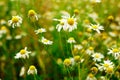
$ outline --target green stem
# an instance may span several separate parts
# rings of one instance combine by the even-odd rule
[[[81,80],[80,75],[80,64],[78,64],[78,76],[79,80]]]

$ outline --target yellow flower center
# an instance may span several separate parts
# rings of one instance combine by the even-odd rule
[[[73,25],[74,23],[74,19],[73,18],[69,18],[67,21],[69,25]]]
[[[113,67],[110,67],[106,69],[107,74],[108,73],[112,73],[113,71]]]
[[[21,50],[20,51],[21,54],[25,54],[26,52],[27,51],[23,49]]]
[[[64,61],[64,65],[68,66],[72,64],[71,63],[70,59],[65,59]]]
[[[93,50],[93,47],[89,47],[89,50]]]
[[[32,65],[28,68],[31,70],[35,70],[35,66],[33,65]]]
[[[39,33],[43,32],[42,29],[39,29],[38,32],[41,32]]]
[[[91,78],[95,77],[94,76],[94,75],[90,73],[89,76]]]
[[[118,52],[120,51],[116,48],[112,50],[114,53]]]
[[[19,20],[19,18],[15,16],[12,18],[12,21],[13,23],[17,23]]]
[[[109,67],[109,64],[105,63],[103,66],[107,68]]]
[[[75,56],[74,59],[77,63],[78,62],[80,61],[80,56]]]
[[[28,15],[29,16],[33,16],[37,13],[33,10],[29,10]]]
[[[78,14],[79,12],[78,8],[77,10],[76,8],[74,11],[75,14]]]
[[[45,38],[44,42],[48,42],[47,38],[46,40]]]
[[[98,26],[97,25],[93,25],[92,28],[94,29],[98,29]]]
[[[96,53],[95,58],[99,58],[100,56],[101,55],[97,54]]]
[[[71,41],[73,41],[75,39],[72,37],[68,39]]]

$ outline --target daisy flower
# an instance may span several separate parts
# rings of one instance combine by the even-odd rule
[[[80,50],[84,47],[83,46],[79,44],[75,45],[74,44],[74,48]]]
[[[37,70],[35,66],[33,65],[31,65],[28,70],[27,74],[29,75],[32,74],[32,75],[37,74]]]
[[[94,30],[98,32],[99,34],[100,32],[100,30],[104,30],[103,26],[101,26],[98,24],[91,24],[87,27]]]
[[[29,58],[29,53],[32,53],[29,51],[27,51],[27,47],[25,47],[25,48],[20,50],[16,55],[14,58],[16,59],[23,58],[24,59]]]
[[[87,76],[86,80],[97,80],[95,76],[91,73]]]
[[[89,47],[86,51],[86,54],[90,55],[94,53],[94,48],[93,47]]]
[[[110,55],[111,54],[116,58],[114,59],[119,59],[120,57],[120,49],[118,48],[114,48],[110,49],[107,50],[109,50],[108,54]]]
[[[70,14],[69,14],[62,16],[64,20],[65,18],[65,26],[66,26],[68,31],[70,32],[74,30],[75,29],[77,29],[77,20],[76,22],[77,18],[76,20],[75,16],[70,17]]]
[[[41,42],[44,44],[48,45],[52,45],[53,43],[53,41],[51,41],[43,37],[42,36]]]
[[[72,65],[72,63],[70,59],[68,58],[66,58],[63,63],[64,63],[64,65],[68,67],[68,66]]]
[[[76,43],[75,39],[72,37],[71,37],[66,41],[71,44],[72,43]]]
[[[8,21],[8,24],[12,26],[13,29],[15,26],[19,27],[20,25],[21,23],[22,25],[22,18],[21,17],[17,15],[18,16],[12,16],[12,19]]]
[[[101,61],[102,57],[103,58],[105,57],[100,53],[94,53],[93,55],[92,53],[93,60],[96,61]]]
[[[33,18],[35,18],[37,21],[38,19],[37,13],[33,10],[29,10],[28,13],[28,17]]]
[[[35,30],[36,35],[37,34],[41,33],[46,32],[46,29],[44,28],[39,28],[41,29]]]
[[[19,76],[23,76],[24,75],[26,70],[24,66],[23,66],[20,71],[20,72]]]

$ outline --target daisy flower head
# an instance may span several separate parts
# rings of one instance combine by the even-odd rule
[[[113,48],[111,49],[107,49],[109,50],[108,54],[112,54],[115,58],[115,59],[119,59],[120,57],[120,49],[118,48]]]
[[[98,24],[91,24],[87,27],[98,32],[99,34],[100,32],[100,30],[104,30],[103,26],[101,26]]]
[[[63,19],[65,19],[65,25],[67,28],[68,32],[71,32],[75,29],[77,29],[77,18],[76,20],[75,16],[70,17],[70,14],[63,16]]]
[[[32,52],[28,51],[27,52],[27,47],[25,47],[25,48],[20,50],[16,55],[14,58],[16,59],[23,58],[24,59],[29,58],[29,54]]]
[[[22,24],[22,18],[21,17],[17,15],[18,16],[12,16],[12,19],[8,21],[8,24],[12,26],[12,28],[15,28],[15,26],[20,27],[20,24]]]
[[[32,19],[38,20],[38,18],[37,13],[33,10],[32,9],[28,11],[28,17]]]
[[[72,37],[71,37],[66,41],[71,44],[72,43],[76,43],[75,39]]]
[[[76,44],[75,46],[74,44],[74,48],[80,50],[84,47],[83,46],[79,44]]]
[[[31,65],[28,70],[27,74],[29,75],[32,74],[32,75],[37,74],[37,70],[35,66],[33,65]]]
[[[68,58],[66,58],[63,63],[64,65],[68,67],[68,66],[72,65],[72,63],[70,59]]]
[[[105,63],[101,63],[102,66],[104,70],[105,70],[110,67],[114,67],[113,61],[112,63],[110,60],[106,60],[106,61],[103,62]]]
[[[103,59],[104,57],[105,56],[100,53],[94,53],[93,55],[92,53],[93,60],[96,61],[101,61],[102,57]]]
[[[53,43],[53,41],[51,41],[43,37],[42,36],[41,42],[44,44],[48,45],[52,45]]]
[[[26,70],[24,66],[23,66],[20,71],[19,76],[23,76],[24,75]]]
[[[94,53],[94,48],[90,46],[86,51],[86,54],[90,55]]]
[[[41,28],[37,30],[35,30],[36,35],[37,34],[46,32],[46,29],[45,28]]]
[[[97,80],[95,76],[91,73],[87,76],[86,80]]]

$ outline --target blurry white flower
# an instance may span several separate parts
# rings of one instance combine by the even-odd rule
[[[37,34],[41,33],[46,32],[46,29],[44,28],[39,28],[41,29],[35,30],[36,35]]]
[[[89,0],[93,3],[100,3],[102,1],[100,0]]]
[[[75,63],[74,58],[70,58],[71,63],[72,67]]]
[[[33,65],[31,65],[28,70],[27,74],[29,75],[32,74],[32,75],[37,74],[37,70],[35,66]]]
[[[62,19],[54,19],[55,21],[59,21],[60,22],[56,27],[56,28],[58,31],[59,33],[61,30],[62,29],[65,31],[71,32],[72,31],[75,29],[77,29],[77,24],[75,16],[70,17],[70,14],[63,14],[62,17]]]
[[[91,73],[87,76],[86,80],[97,80],[95,76]]]
[[[66,41],[69,43],[76,43],[75,39],[72,37],[71,37]]]
[[[109,50],[108,54],[112,54],[115,58],[115,59],[119,59],[120,57],[120,49],[118,48],[113,48],[111,49],[107,49]]]
[[[98,32],[99,34],[100,32],[100,30],[104,30],[103,26],[98,25],[100,24],[95,25],[97,24],[91,24],[87,27],[94,30]]]
[[[92,53],[93,60],[96,61],[101,61],[102,57],[103,58],[105,57],[100,53],[94,53],[93,55]]]
[[[18,16],[12,16],[12,19],[8,21],[9,25],[12,25],[12,28],[15,28],[15,26],[20,27],[20,24],[22,24],[22,18],[21,17],[17,15]]]
[[[94,53],[94,48],[93,47],[89,47],[86,51],[86,54],[90,55]]]
[[[36,12],[33,10],[29,10],[28,13],[28,17],[32,18],[36,18],[34,19],[38,20],[38,16]]]
[[[1,18],[0,23],[2,25],[6,24],[6,22],[3,18],[2,20]]]
[[[22,35],[17,35],[16,34],[15,39],[21,39],[22,37]]]
[[[27,51],[27,47],[24,47],[26,48],[19,50],[21,51],[17,53],[15,57],[15,59],[23,58],[24,59],[29,58],[29,53],[32,53],[29,51]]]
[[[75,45],[74,44],[74,48],[80,50],[84,47],[83,46],[79,44]]]
[[[52,45],[53,43],[53,41],[51,41],[43,37],[42,36],[41,42],[44,44],[48,45]]]
[[[19,76],[23,76],[25,74],[25,70],[26,71],[24,66],[23,66],[20,71],[20,72]]]

